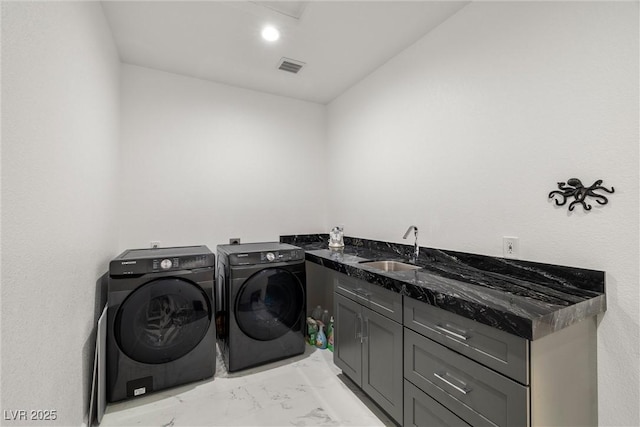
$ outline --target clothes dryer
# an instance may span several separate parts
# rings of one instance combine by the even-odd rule
[[[291,245],[274,242],[231,245],[218,245],[217,250],[218,259],[217,270],[216,301],[216,322],[218,330],[218,342],[223,359],[229,372],[236,371],[303,353],[305,348],[304,331],[306,304],[305,252],[300,248]]]
[[[127,250],[110,262],[108,287],[107,336],[107,399],[112,402],[141,395],[213,376],[215,372],[215,332],[213,292],[215,280],[215,255],[205,246]]]

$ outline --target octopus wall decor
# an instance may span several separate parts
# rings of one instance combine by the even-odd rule
[[[585,210],[589,211],[593,208],[587,201],[587,197],[593,197],[598,204],[603,205],[608,204],[608,199],[603,195],[595,193],[597,189],[611,194],[615,191],[612,186],[610,190],[601,185],[603,180],[596,180],[593,185],[586,188],[578,178],[572,178],[565,182],[558,182],[558,186],[559,190],[550,191],[548,198],[553,198],[557,206],[565,205],[568,199],[572,197],[575,199],[569,205],[568,210],[572,212],[576,204],[581,204]]]

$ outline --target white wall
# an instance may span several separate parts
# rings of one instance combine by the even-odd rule
[[[56,425],[80,425],[86,416],[93,352],[92,332],[95,325],[96,283],[117,251],[116,203],[119,73],[119,58],[98,2],[10,2],[2,1],[2,240],[1,315],[2,321],[1,386],[3,410],[37,409],[57,411]],[[27,424],[47,425],[47,422],[32,421]]]
[[[329,171],[328,224],[343,223],[347,234],[398,242],[410,223],[420,227],[420,243],[424,246],[502,256],[502,236],[520,236],[521,259],[606,270],[608,310],[600,322],[598,333],[599,417],[601,426],[640,425],[639,364],[639,171],[638,2],[474,2],[337,99],[328,106],[328,161]],[[588,186],[598,179],[615,188],[609,204],[586,213],[580,207],[571,213],[550,203],[546,197],[558,182],[577,176]]]
[[[148,247],[151,241],[160,241],[162,246],[205,244],[215,251],[216,244],[227,243],[230,237],[240,237],[243,242],[276,241],[281,234],[324,231],[325,109],[322,105],[285,98],[130,65],[122,65],[122,72],[121,194],[120,235],[120,248]]]

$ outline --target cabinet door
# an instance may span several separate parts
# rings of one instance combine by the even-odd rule
[[[334,363],[338,367],[360,387],[362,384],[362,347],[361,340],[363,323],[361,312],[361,306],[355,302],[336,293],[334,296],[334,302],[335,306],[334,311],[335,315],[334,332]]]
[[[403,329],[402,325],[367,308],[362,308],[364,320],[363,343],[363,366],[362,389],[399,424],[403,425]]]

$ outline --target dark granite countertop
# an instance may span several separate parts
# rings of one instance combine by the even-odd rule
[[[410,271],[384,272],[360,263],[367,260],[398,260],[407,262],[413,250],[413,246],[349,237],[345,237],[345,247],[337,250],[328,248],[328,234],[281,236],[280,241],[298,246],[305,250],[307,260],[347,275],[362,279],[403,295],[527,339],[534,340],[550,334],[606,310],[605,275],[602,271],[591,270],[420,247],[420,256],[416,263],[422,269]]]

